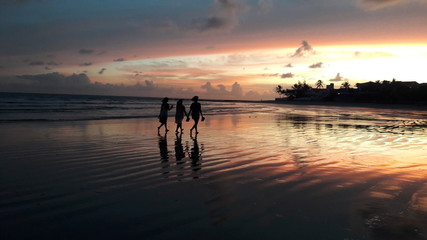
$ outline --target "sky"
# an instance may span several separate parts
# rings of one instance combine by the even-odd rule
[[[326,84],[334,83],[337,88],[346,80],[353,85],[360,82],[383,80],[415,81],[426,84],[427,78],[424,70],[427,62],[427,0],[120,0],[0,0],[0,91],[112,95],[187,98],[198,95],[203,99],[234,99],[263,100],[272,99],[278,96],[274,90],[277,85],[288,87],[299,81],[305,81],[313,86],[320,79]]]

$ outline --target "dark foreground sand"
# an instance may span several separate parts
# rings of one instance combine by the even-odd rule
[[[402,120],[372,121],[349,118],[326,119],[291,115],[250,115],[208,116],[207,121],[201,124],[201,132],[196,138],[189,136],[187,122],[183,136],[177,135],[172,131],[166,135],[156,135],[156,119],[140,119],[93,121],[6,123],[0,125],[1,140],[0,145],[0,239],[427,239],[427,136],[424,125],[407,124]]]

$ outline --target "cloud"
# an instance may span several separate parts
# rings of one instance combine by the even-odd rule
[[[295,52],[291,57],[303,57],[303,56],[315,54],[315,52],[311,45],[306,41],[304,39],[301,44],[302,44]]]
[[[206,82],[205,84],[200,87],[206,91],[206,96],[216,99],[237,99],[241,98],[244,94],[243,95],[243,90],[240,84],[236,82],[235,83],[231,85],[231,90],[229,91],[225,85],[221,84],[214,86],[210,83],[212,82]]]
[[[224,18],[213,16],[215,17],[193,19],[192,22],[192,26],[199,31],[202,32],[213,30],[216,30],[225,29],[231,26],[228,20]]]
[[[118,58],[116,59],[112,60],[115,62],[122,62],[126,60],[123,58]]]
[[[91,82],[89,78],[86,74],[73,74],[68,76],[55,72],[45,74],[12,76],[0,78],[0,88],[3,90],[13,92],[24,92],[47,93],[78,94],[114,95],[131,96],[145,96],[150,97],[167,96],[179,91],[169,88],[160,88],[155,86],[154,82],[148,80],[143,83],[137,83],[133,85],[113,84],[107,84],[96,82]]]
[[[27,65],[34,66],[45,66],[43,65],[50,66],[58,66],[62,64],[54,61],[50,61],[46,63],[44,61],[40,60],[31,61],[27,59],[23,61],[29,64]],[[45,69],[50,69],[49,67],[45,67]]]
[[[35,75],[21,75],[17,77],[21,79],[29,80],[29,83],[34,84],[40,88],[45,88],[47,89],[51,87],[53,88],[58,87],[69,87],[74,88],[72,87],[78,86],[89,85],[90,81],[86,74],[74,74],[69,76],[65,76],[56,72],[52,73]]]
[[[35,66],[43,66],[44,64],[44,62],[42,61],[37,61],[39,60],[35,61],[32,61],[28,63],[28,65]]]
[[[391,6],[411,1],[412,0],[359,0],[359,5],[363,8],[369,10],[375,10]]]
[[[232,95],[237,97],[238,98],[242,96],[243,94],[243,90],[240,84],[236,82],[232,85],[231,93]]]
[[[106,68],[102,68],[98,73],[99,74],[103,74],[107,69]]]
[[[252,99],[256,100],[263,99],[273,99],[275,92],[265,92],[261,93],[257,91],[258,87],[250,91],[245,93],[244,89],[237,81],[230,85],[219,84],[215,86],[208,82],[200,86],[200,90],[195,90],[188,88],[161,86],[157,85],[155,81],[148,79],[143,80],[135,77],[136,83],[132,85],[116,84],[108,84],[97,82],[91,82],[88,76],[83,73],[79,74],[65,75],[56,72],[46,74],[11,76],[0,76],[0,87],[3,91],[12,92],[56,93],[63,94],[77,94],[100,95],[134,96],[153,97],[161,97],[166,96],[180,98],[188,98],[195,95],[198,95],[206,99]]]
[[[273,73],[271,74],[263,74],[260,76],[265,77],[278,77],[279,75],[279,73]]]
[[[289,72],[290,73],[283,73],[281,76],[281,78],[293,78],[294,76],[294,74],[293,74]]]
[[[242,1],[234,0],[215,0],[216,9],[212,16],[206,17],[193,18],[191,22],[191,28],[200,32],[204,32],[222,30],[230,30],[234,28],[234,27],[238,25],[238,20],[237,13],[246,9],[247,9],[246,5]]]
[[[46,63],[46,65],[51,66],[58,66],[62,64],[63,63],[59,63],[54,61],[50,61]]]
[[[85,62],[78,65],[81,66],[89,66],[93,64],[90,62]]]
[[[152,81],[148,80],[145,80],[145,84],[147,88],[154,88],[155,86],[153,81],[151,80]]]
[[[79,52],[79,54],[86,55],[94,53],[94,50],[90,49],[80,49]]]
[[[293,67],[291,63],[286,64],[284,67],[287,68],[292,68]]]
[[[329,79],[330,82],[335,82],[346,81],[349,79],[343,78],[344,77],[340,76],[340,73],[336,73],[338,74],[334,77],[336,78]]]
[[[313,64],[308,67],[310,68],[320,68],[324,65],[323,64],[322,62],[318,62],[318,63]]]

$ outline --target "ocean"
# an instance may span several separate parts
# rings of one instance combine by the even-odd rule
[[[72,95],[56,94],[14,93],[0,93],[0,122],[23,121],[59,121],[82,120],[118,119],[133,118],[156,118],[159,113],[162,98],[131,97],[117,96]],[[233,101],[201,101],[206,115],[229,114],[236,114],[258,112],[269,112],[274,111],[274,107],[270,105]],[[183,101],[188,111],[192,100],[187,99]],[[168,103],[175,106],[177,99],[170,99]],[[174,108],[170,113],[171,117],[174,113]]]

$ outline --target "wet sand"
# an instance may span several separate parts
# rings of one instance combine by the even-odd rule
[[[157,133],[156,119],[141,119],[53,122],[4,123],[0,125],[0,164],[0,239],[427,239],[427,136],[425,120],[395,116],[392,112],[376,110],[377,115],[358,109],[325,109],[323,113],[333,111],[337,114],[311,114],[311,107],[297,113],[291,111],[275,114],[208,116],[206,122],[201,123],[198,138],[189,136],[190,123],[184,123],[184,135],[175,135],[172,118],[169,124],[171,131],[166,135]]]

